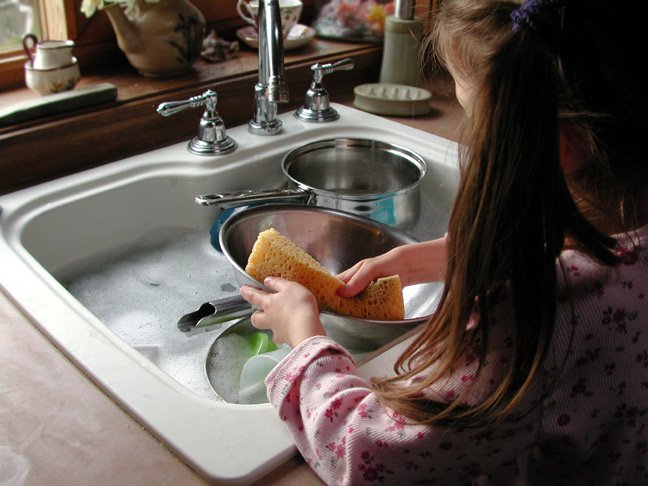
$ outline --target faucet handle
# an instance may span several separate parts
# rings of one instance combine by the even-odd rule
[[[303,121],[310,122],[325,122],[337,120],[339,117],[339,113],[329,105],[329,95],[322,83],[323,77],[336,71],[349,70],[354,68],[354,61],[350,58],[346,58],[335,62],[322,64],[318,63],[311,66],[313,77],[312,83],[306,93],[304,105],[295,112],[295,117]]]
[[[336,71],[349,70],[353,69],[355,65],[354,60],[350,58],[346,58],[332,63],[320,64],[318,63],[311,66],[311,70],[313,73],[313,78],[315,82],[321,83],[324,75],[332,73]]]
[[[217,111],[217,92],[209,90],[200,95],[192,97],[187,100],[160,103],[156,111],[163,116],[168,116],[173,115],[188,108],[205,107],[199,126],[198,135],[191,140],[188,145],[188,150],[193,153],[199,155],[222,155],[227,154],[235,150],[237,146],[236,142],[232,138],[227,135],[224,123]]]

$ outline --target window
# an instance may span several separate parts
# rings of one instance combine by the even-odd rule
[[[38,5],[36,0],[0,0],[0,52],[7,52],[21,49],[21,45],[23,36],[28,33],[35,33],[40,39],[41,35],[41,25]]]
[[[112,29],[105,14],[98,12],[89,20],[80,11],[81,0],[0,0],[0,25],[4,24],[5,15],[3,8],[11,8],[19,12],[24,10],[26,14],[21,19],[30,18],[34,29],[41,24],[39,39],[70,39],[76,42],[75,54],[78,58],[82,69],[93,68],[101,64],[103,59],[110,59],[118,50]],[[15,33],[5,35],[8,39],[6,48],[0,47],[0,90],[4,90],[24,87],[24,64],[27,59],[22,47],[22,37],[29,28],[22,24],[19,29],[16,25]],[[225,34],[234,39],[233,31],[243,23],[236,12],[236,0],[189,0],[199,8],[205,17],[209,28],[215,28],[219,34]],[[316,0],[303,0],[306,11],[312,7]],[[4,34],[0,32],[0,46],[2,46]]]
[[[65,14],[66,4],[72,4],[75,0],[0,0],[0,90],[10,88],[24,86],[24,65],[26,58],[22,45],[22,38],[27,33],[35,33],[39,39],[68,39],[68,25]]]
[[[85,69],[93,69],[120,55],[111,26],[105,14],[99,11],[89,20],[80,11],[81,0],[0,0],[0,91],[24,87],[24,65],[26,58],[22,45],[22,38],[26,32],[33,32],[41,39],[61,40],[66,39],[74,40],[76,44],[74,54],[79,60],[83,73]],[[243,22],[236,13],[236,0],[190,0],[205,16],[209,29],[214,29],[225,38],[236,40],[235,31]],[[304,4],[302,18],[311,20],[317,0],[302,0]],[[425,4],[432,0],[417,0]]]

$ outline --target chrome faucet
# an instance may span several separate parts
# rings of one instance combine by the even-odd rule
[[[279,0],[259,0],[258,19],[258,26],[259,46],[258,50],[259,60],[259,80],[254,89],[254,118],[250,120],[248,129],[252,133],[262,135],[274,135],[281,130],[282,123],[277,117],[277,104],[282,103],[287,103],[289,99],[288,87],[284,75],[284,55],[282,29],[279,5]]]

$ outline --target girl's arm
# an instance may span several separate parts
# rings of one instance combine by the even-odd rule
[[[327,337],[317,336],[305,341],[291,352],[267,377],[268,397],[287,426],[299,451],[310,466],[327,484],[467,484],[482,474],[496,473],[509,479],[519,473],[515,459],[530,447],[537,433],[531,424],[538,419],[539,407],[515,420],[485,429],[476,427],[455,429],[416,424],[381,404],[368,383],[356,374],[354,362],[346,350]],[[497,353],[492,355],[488,365],[476,376],[476,360],[469,364],[464,357],[454,374],[430,392],[434,400],[445,401],[470,384],[475,384],[474,400],[480,400],[488,390],[499,382],[498,375],[502,361]],[[532,389],[529,393],[530,400],[539,397]]]
[[[319,317],[315,297],[298,283],[272,277],[264,281],[275,293],[243,286],[241,294],[260,309],[251,316],[255,327],[272,329],[274,341],[289,343],[294,349],[266,378],[268,397],[287,426],[299,450],[312,468],[327,484],[396,483],[410,484],[414,482],[430,483],[463,484],[483,473],[516,474],[515,458],[532,444],[536,431],[531,425],[542,407],[537,407],[530,413],[520,413],[521,420],[503,423],[488,430],[472,428],[458,430],[415,424],[382,405],[368,383],[356,374],[353,359],[345,349],[326,336]],[[505,331],[505,326],[495,326],[489,344],[490,351],[481,370],[477,373],[480,341],[478,337],[457,362],[452,375],[429,388],[430,399],[441,402],[450,400],[471,386],[468,404],[482,401],[501,380],[502,373],[511,361],[507,355],[510,336]],[[531,390],[527,393],[529,401],[538,400],[541,391]]]
[[[399,275],[403,286],[440,280],[444,278],[447,260],[446,245],[446,236],[439,239],[397,247],[380,256],[363,260],[338,275],[338,276],[346,285],[337,292],[343,297],[351,297],[364,290],[369,283],[377,278],[394,275]]]

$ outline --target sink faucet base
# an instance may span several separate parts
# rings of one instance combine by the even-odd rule
[[[231,137],[227,136],[226,138],[218,142],[202,140],[198,137],[193,138],[188,145],[188,150],[192,153],[198,155],[224,155],[232,152],[237,148],[237,144]]]
[[[271,101],[267,95],[267,87],[259,82],[255,87],[254,96],[254,117],[248,122],[248,131],[253,134],[258,135],[273,135],[281,132],[282,123],[277,116],[278,112],[277,107],[277,103]]]
[[[257,122],[256,120],[251,120],[248,124],[248,131],[253,134],[258,135],[272,135],[276,134],[280,132],[282,128],[282,122],[277,119],[274,120]]]
[[[331,107],[329,107],[324,110],[317,109],[313,109],[302,106],[295,113],[295,117],[303,121],[310,122],[325,122],[334,121],[339,118],[339,114],[336,110]]]

